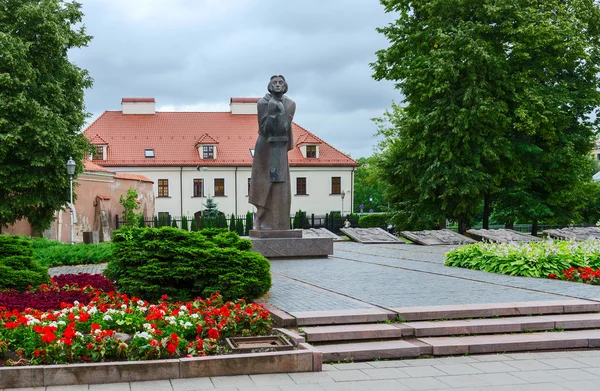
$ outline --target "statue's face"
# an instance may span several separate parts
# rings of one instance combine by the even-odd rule
[[[277,94],[281,94],[284,93],[285,89],[285,82],[282,78],[278,77],[274,77],[270,82],[270,85],[273,92]]]

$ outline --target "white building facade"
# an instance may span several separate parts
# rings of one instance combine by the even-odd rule
[[[253,150],[258,131],[256,108],[257,98],[231,98],[231,112],[225,113],[208,113],[154,112],[154,98],[124,98],[122,102],[123,108],[121,112],[106,111],[84,131],[86,135],[96,147],[96,152],[90,157],[95,163],[117,172],[137,173],[154,181],[155,210],[159,216],[167,214],[175,218],[198,215],[204,210],[208,198],[213,198],[221,212],[238,216],[254,211],[254,206],[248,203],[248,194],[251,171]],[[301,210],[309,214],[322,215],[334,211],[346,214],[352,211],[354,187],[354,171],[358,163],[303,128],[293,123],[295,147],[289,154],[292,197],[291,213]]]

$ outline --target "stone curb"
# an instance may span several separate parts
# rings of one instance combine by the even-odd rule
[[[221,356],[199,357],[164,360],[96,363],[90,364],[78,364],[16,367],[0,367],[0,389],[85,384],[95,384],[143,381],[198,377],[241,375],[319,371],[322,366],[322,356],[309,349],[301,344],[298,350],[292,351],[225,355]]]

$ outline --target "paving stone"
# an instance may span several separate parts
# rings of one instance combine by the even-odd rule
[[[337,310],[325,311],[291,312],[291,315],[296,318],[296,325],[301,326],[331,325],[338,324],[361,323],[382,322],[387,321],[394,317],[394,313],[391,311],[385,310],[378,308],[370,308],[366,309]]]
[[[281,391],[280,387],[272,385],[261,385],[259,386],[243,386],[237,387],[237,391]]]
[[[259,386],[280,385],[286,385],[296,384],[293,380],[289,375],[284,373],[285,374],[266,374],[250,375],[251,380],[253,381],[255,385]]]
[[[433,367],[440,370],[449,375],[462,375],[475,374],[482,373],[482,371],[468,364],[447,364],[443,365],[434,365]]]
[[[411,377],[423,377],[442,376],[446,375],[445,373],[436,368],[432,366],[417,366],[415,367],[398,368],[399,370],[405,373]]]
[[[173,389],[169,380],[157,380],[155,381],[148,381],[134,382],[130,382],[130,391],[169,391]]]
[[[540,370],[536,371],[523,371],[510,373],[513,375],[530,383],[557,382],[564,380],[558,376],[553,374],[553,371],[549,370]]]
[[[212,382],[209,377],[200,377],[198,378],[191,378],[171,379],[171,384],[174,391],[184,391],[205,390],[209,390],[214,389]]]
[[[290,378],[297,384],[308,384],[325,383],[334,382],[331,376],[330,376],[325,372],[304,372],[300,373],[289,373]]]
[[[510,361],[515,359],[507,355],[502,353],[497,353],[499,354],[483,355],[475,355],[469,356],[478,362],[487,362],[506,361]]]
[[[455,376],[445,376],[437,377],[437,379],[445,383],[454,388],[457,387],[481,387],[489,385],[483,381],[472,375],[457,375]]]
[[[355,381],[362,380],[369,380],[370,378],[369,376],[360,370],[356,369],[354,370],[349,370],[332,372],[328,372],[328,374],[334,381],[339,382]]]
[[[339,383],[327,383],[320,386],[326,391],[369,391],[363,384],[363,382],[343,382]]]
[[[528,360],[517,360],[505,362],[507,365],[511,366],[520,371],[544,370],[551,370],[554,368],[549,365],[536,360],[526,359]]]
[[[365,381],[360,384],[370,391],[400,391],[409,390],[409,388],[396,380],[373,380],[369,381]]]
[[[370,369],[374,367],[368,362],[361,362],[357,363],[351,362],[347,362],[349,363],[340,363],[334,364],[336,363],[330,364],[330,365],[336,369],[342,371],[347,370],[366,369]]]
[[[363,369],[362,372],[368,375],[372,379],[380,380],[389,379],[396,379],[409,377],[409,375],[402,371],[397,368],[375,368],[371,369]]]
[[[600,380],[600,376],[586,371],[582,369],[572,368],[568,369],[557,369],[552,371],[553,374],[558,376],[566,380],[578,379],[579,380]]]
[[[342,361],[347,359],[358,361],[365,360],[394,358],[407,357],[416,357],[420,355],[420,351],[419,347],[408,342],[400,340],[391,340],[389,341],[363,342],[342,344],[330,344],[317,346],[317,349],[323,352],[323,361],[328,362]]]
[[[215,388],[228,387],[254,386],[255,384],[248,375],[237,375],[235,376],[225,376],[211,377],[211,380]]]
[[[517,386],[519,391],[564,391],[564,388],[554,383],[538,383],[534,384],[527,384],[519,385]]]
[[[369,366],[370,365],[375,368],[396,368],[410,366],[403,360],[385,360],[383,361],[375,361],[369,362]]]
[[[514,367],[506,364],[506,363],[498,361],[499,362],[487,362],[473,363],[467,364],[484,373],[490,373],[509,372],[514,371],[517,369]]]
[[[86,391],[90,388],[89,387],[86,383],[82,385],[70,385],[54,386],[50,386],[46,387],[46,391]]]
[[[494,386],[505,385],[525,384],[528,382],[511,374],[512,373],[488,373],[484,374],[477,374],[473,376],[487,384]]]
[[[130,391],[130,384],[127,382],[120,382],[122,383],[118,383],[96,384],[90,384],[89,387],[89,391]]]
[[[407,387],[412,390],[428,390],[439,389],[450,388],[450,386],[443,382],[435,378],[429,377],[421,377],[423,378],[403,379],[399,379],[398,382],[399,382]]]
[[[576,380],[572,380],[570,381],[557,383],[556,385],[563,388],[563,390],[579,391],[583,390],[592,391],[596,391],[600,390],[600,384],[597,380],[595,381],[588,381],[584,380],[580,381]]]
[[[539,359],[540,362],[547,364],[555,368],[560,369],[579,368],[581,367],[581,363],[572,359],[566,358],[553,358],[551,359]]]
[[[295,385],[282,385],[278,388],[282,391],[322,391],[325,389],[319,384],[299,384]]]

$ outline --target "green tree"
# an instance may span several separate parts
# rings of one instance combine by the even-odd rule
[[[235,215],[233,214],[231,214],[230,222],[229,227],[229,231],[235,231],[236,229],[236,222]]]
[[[26,218],[37,232],[49,227],[56,210],[63,208],[70,200],[69,176],[66,170],[66,162],[71,156],[77,165],[76,175],[82,172],[84,156],[91,151],[89,143],[80,132],[85,123],[84,89],[91,87],[92,81],[87,72],[69,61],[67,54],[70,49],[85,47],[91,39],[81,24],[83,15],[79,3],[59,0],[0,0],[0,226],[13,223],[22,218]]]
[[[360,212],[360,205],[364,206],[364,212],[369,212],[372,208],[374,212],[381,212],[387,210],[387,203],[386,192],[389,185],[385,180],[381,180],[382,176],[375,163],[377,158],[377,154],[368,158],[358,158],[357,161],[360,165],[355,171],[354,182],[354,199],[353,212]]]
[[[182,216],[181,225],[181,229],[188,231],[189,229],[188,220],[186,216]]]
[[[204,204],[205,209],[202,216],[206,216],[210,218],[215,218],[219,214],[218,205],[212,198],[208,198],[206,204]]]
[[[129,227],[133,227],[139,224],[140,218],[140,214],[143,220],[143,214],[135,212],[141,208],[138,202],[138,194],[134,188],[129,188],[127,192],[126,196],[120,195],[120,203],[123,207],[122,217],[124,222],[123,225]]]
[[[236,221],[235,230],[239,236],[243,236],[245,231],[244,228],[244,222],[242,218],[237,218]]]
[[[253,228],[253,216],[251,212],[249,210],[246,214],[246,218],[244,235],[247,236],[249,235],[249,231]]]
[[[190,231],[194,231],[192,232],[198,231],[197,223],[196,222],[196,218],[193,218],[191,222]]]
[[[600,104],[598,71],[598,46],[600,13],[598,3],[589,0],[509,1],[483,0],[437,0],[429,1],[385,0],[386,12],[398,12],[398,21],[378,30],[390,40],[390,47],[377,53],[377,61],[372,64],[375,78],[393,80],[406,99],[403,105],[395,105],[379,122],[380,132],[384,137],[379,165],[391,187],[387,193],[397,211],[395,219],[409,226],[428,225],[447,219],[459,221],[459,230],[464,230],[479,211],[483,200],[485,226],[494,200],[497,209],[532,220],[573,214],[571,191],[585,180],[585,161],[596,124],[588,116]]]

